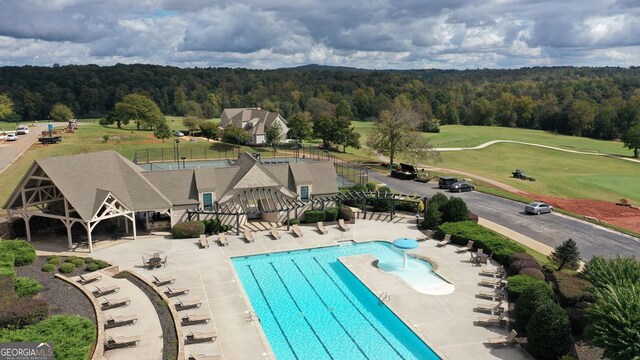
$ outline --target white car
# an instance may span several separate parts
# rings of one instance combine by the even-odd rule
[[[19,125],[18,127],[17,125],[16,132],[19,136],[20,135],[28,134],[29,132],[29,127],[26,125]]]
[[[17,139],[17,135],[15,134],[7,134],[6,136],[6,140],[9,141],[16,141]]]

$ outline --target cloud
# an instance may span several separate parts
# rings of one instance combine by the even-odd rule
[[[489,0],[481,2],[472,0],[354,0],[350,1],[336,0],[222,0],[213,2],[208,0],[9,0],[0,2],[0,64],[52,64],[87,63],[104,64],[140,62],[182,66],[218,66],[274,68],[314,63],[372,68],[448,68],[515,67],[539,65],[637,65],[640,42],[640,5],[637,0],[586,1],[582,0]]]

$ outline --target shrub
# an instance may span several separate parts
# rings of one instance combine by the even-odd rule
[[[527,253],[523,252],[515,252],[509,256],[508,263],[508,265],[510,265],[514,262],[520,260],[525,260],[536,261],[536,259],[531,255]]]
[[[196,238],[205,233],[205,226],[202,222],[198,221],[187,221],[180,223],[176,224],[172,229],[172,235],[174,239],[192,238]]]
[[[46,260],[47,262],[60,261],[60,259],[58,255],[49,255],[51,256],[47,256]]]
[[[364,185],[360,184],[356,184],[350,188],[352,189],[350,190],[357,191],[367,191],[367,187]]]
[[[338,219],[342,219],[346,221],[351,221],[349,220],[353,219],[353,210],[351,209],[352,208],[347,206],[343,206],[339,208],[338,215]]]
[[[86,264],[85,271],[90,272],[92,272],[100,269],[99,265],[97,263],[94,262]]]
[[[473,222],[478,223],[479,219],[479,216],[476,214],[469,212],[468,215],[468,220]]]
[[[468,209],[465,202],[461,198],[455,197],[451,197],[445,204],[441,206],[440,210],[442,213],[442,222],[453,222],[468,221]]]
[[[220,232],[227,232],[231,230],[232,228],[232,226],[227,224],[225,225],[221,225],[220,230]]]
[[[4,253],[9,252],[13,253],[14,257],[14,266],[23,266],[31,264],[35,261],[36,257],[36,253],[34,248],[27,241],[23,240],[8,240],[0,242],[0,253]]]
[[[538,309],[532,316],[527,327],[527,350],[537,359],[545,359],[554,360],[566,354],[570,349],[572,344],[569,332],[569,319],[567,314],[560,306],[553,302],[547,302],[538,308]]]
[[[545,276],[543,272],[540,270],[533,268],[525,268],[521,270],[520,270],[518,274],[516,275],[521,275],[528,276],[541,280],[545,281]]]
[[[371,182],[367,182],[365,186],[366,190],[371,191],[375,191],[377,187],[377,185],[375,183]]]
[[[517,331],[523,334],[525,333],[527,326],[531,317],[542,304],[553,301],[553,293],[551,288],[552,287],[545,283],[539,282],[533,284],[524,290],[515,303],[514,313],[515,321],[515,327]]]
[[[2,301],[0,301],[0,335],[4,328],[17,328],[39,322],[45,318],[48,314],[48,305],[45,301],[27,298],[18,298],[15,292],[15,284],[13,278],[5,277],[0,277],[0,294],[2,294]],[[0,336],[0,342],[8,341]]]
[[[448,197],[442,193],[441,192],[437,192],[434,196],[430,198],[428,202],[427,207],[433,207],[439,210],[448,200]]]
[[[419,209],[419,203],[410,202],[406,201],[397,201],[396,204],[396,210],[399,211],[403,211],[413,213],[420,212]]]
[[[41,269],[44,272],[55,272],[56,270],[56,265],[48,263],[45,263]]]
[[[582,335],[587,327],[591,324],[590,320],[585,309],[570,307],[565,309],[569,318],[572,333],[578,335]]]
[[[622,257],[619,255],[614,258],[608,259],[598,256],[594,256],[585,266],[583,270],[584,277],[588,280],[597,288],[604,288],[608,285],[618,285],[640,283],[640,261],[634,257]]]
[[[59,265],[61,261],[59,257],[55,256],[57,257],[51,257],[51,258],[47,260],[47,264],[50,264],[55,266]]]
[[[373,211],[376,212],[384,212],[389,210],[391,206],[391,201],[386,199],[378,198],[369,198],[371,199],[367,199],[367,203],[372,206],[373,206]]]
[[[338,212],[339,212],[338,208],[328,208],[326,209],[325,210],[325,221],[332,222],[336,221],[338,216]]]
[[[108,267],[111,265],[105,261],[101,260],[96,260],[95,262],[99,267],[99,269],[103,269]]]
[[[539,284],[541,283],[547,285],[544,281],[528,276],[522,275],[516,275],[508,278],[507,289],[509,294],[509,298],[515,301],[526,289],[535,284]]]
[[[44,287],[37,281],[31,278],[25,277],[16,277],[14,283],[16,293],[19,297],[23,297],[32,296],[40,292]]]
[[[318,223],[316,222],[324,221],[325,216],[324,211],[318,210],[309,210],[305,212],[305,222],[310,223]]]
[[[250,134],[244,129],[233,126],[230,126],[224,130],[222,137],[222,141],[227,143],[239,145],[245,145],[250,138]]]
[[[80,257],[76,256],[69,256],[65,258],[65,262],[73,262],[75,260],[80,259]]]
[[[516,275],[523,269],[527,268],[531,268],[539,270],[540,268],[539,264],[535,261],[527,260],[518,260],[511,264],[508,269],[508,274],[509,276]]]
[[[75,272],[76,268],[76,267],[73,263],[67,262],[66,262],[61,265],[60,264],[59,271],[62,273],[67,274]]]
[[[426,212],[425,217],[423,221],[423,225],[425,228],[434,230],[438,228],[438,227],[442,222],[442,213],[434,206],[428,206]]]
[[[476,247],[481,247],[488,253],[492,253],[495,260],[501,264],[506,264],[509,256],[516,252],[524,252],[525,250],[521,245],[510,239],[480,225],[470,221],[446,223],[439,226],[439,232],[441,236],[444,233],[453,235],[451,237],[452,242],[461,245],[466,245],[469,240],[473,240]]]
[[[0,277],[6,276],[7,277],[14,278],[16,274],[15,272],[14,265],[15,258],[12,252],[5,252],[0,254]]]
[[[218,234],[220,231],[221,225],[222,225],[220,220],[216,218],[212,219],[209,219],[202,221],[205,227],[205,233],[208,235],[214,234]]]
[[[589,281],[582,279],[577,276],[560,272],[555,272],[553,275],[553,284],[560,303],[563,307],[575,307],[580,302],[595,302],[595,294],[586,290],[593,286]]]
[[[295,225],[300,224],[300,220],[298,219],[289,219],[289,224],[291,225]]]
[[[78,268],[84,267],[85,266],[85,262],[84,259],[78,258],[79,259],[74,259],[71,261],[70,262],[76,266]]]
[[[85,259],[84,257],[85,264],[87,264],[95,262],[95,260],[91,257],[86,257]]]

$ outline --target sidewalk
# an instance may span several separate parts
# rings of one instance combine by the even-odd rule
[[[523,245],[533,249],[545,255],[550,255],[555,249],[551,247],[538,241],[519,233],[498,224],[482,218],[479,218],[478,224],[482,225],[517,242]]]

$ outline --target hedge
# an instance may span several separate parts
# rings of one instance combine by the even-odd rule
[[[353,210],[351,209],[352,208],[347,206],[343,206],[339,208],[338,217],[338,219],[342,219],[346,221],[350,221],[353,217]]]
[[[172,229],[172,235],[174,239],[191,238],[197,238],[205,233],[205,226],[202,222],[198,221],[187,221],[180,223],[176,224]]]
[[[14,266],[23,266],[32,264],[36,258],[36,253],[34,248],[27,241],[23,240],[6,240],[0,242],[0,254],[9,252],[14,254]]]
[[[289,224],[292,225],[296,225],[300,224],[300,219],[295,218],[293,219],[289,219]]]
[[[569,319],[567,313],[557,304],[553,302],[547,302],[538,308],[531,318],[527,326],[527,350],[537,359],[545,359],[554,360],[568,353],[571,348],[572,343],[569,332]]]
[[[325,209],[325,221],[331,222],[335,222],[337,220],[338,216],[338,212],[339,212],[338,208],[329,208]]]
[[[304,213],[306,223],[316,223],[322,221],[324,221],[325,217],[325,215],[324,211],[320,210],[309,210]]]
[[[515,303],[514,309],[515,327],[518,332],[524,335],[531,316],[535,313],[540,306],[548,302],[553,302],[553,292],[551,288],[548,284],[541,282],[532,284],[523,291]]]
[[[511,264],[508,269],[508,275],[511,276],[519,274],[521,270],[529,268],[539,270],[540,268],[539,264],[535,261],[529,260],[519,260],[512,263]]]
[[[560,303],[563,307],[574,307],[581,302],[594,302],[596,298],[595,294],[585,290],[593,286],[589,281],[580,278],[574,275],[560,272],[553,272],[553,284]]]
[[[207,235],[218,234],[220,231],[221,225],[222,225],[220,220],[215,218],[211,219],[209,219],[202,221],[205,227],[205,232]]]
[[[0,332],[5,330],[1,328],[17,328],[39,322],[48,316],[48,304],[43,300],[27,298],[19,298],[15,292],[15,286],[14,279],[7,277],[0,277]],[[0,342],[10,341],[3,339],[0,335]]]
[[[514,276],[508,277],[507,288],[510,300],[516,301],[518,298],[526,289],[535,284],[547,284],[543,281],[529,276],[523,275],[516,275]]]
[[[27,277],[16,277],[14,281],[15,293],[20,297],[26,297],[35,295],[41,291],[44,287],[39,282],[34,279]]]
[[[527,253],[523,252],[515,252],[509,256],[508,263],[508,265],[510,265],[516,261],[521,260],[530,260],[535,262],[536,260],[533,256]]]
[[[532,277],[541,280],[545,281],[545,276],[543,272],[540,270],[533,268],[525,268],[521,270],[520,270],[518,274],[516,275],[523,275]]]
[[[464,222],[443,223],[438,229],[441,237],[444,234],[451,234],[451,242],[461,245],[466,245],[469,240],[473,240],[476,248],[483,248],[485,252],[493,254],[493,259],[503,265],[507,264],[510,255],[517,252],[525,252],[525,249],[518,243],[504,236],[471,221],[462,221]]]
[[[67,262],[64,263],[59,266],[59,271],[62,273],[67,274],[75,272],[76,268],[76,267],[73,263]]]

